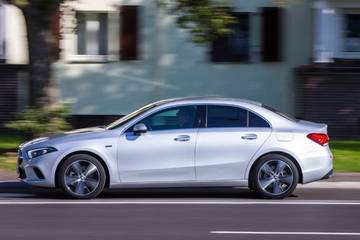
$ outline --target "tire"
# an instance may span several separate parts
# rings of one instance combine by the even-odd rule
[[[85,154],[76,154],[66,159],[60,168],[57,178],[59,185],[63,191],[67,196],[71,198],[82,199],[89,199],[94,198],[100,194],[103,190],[105,186],[106,180],[106,174],[104,168],[100,162],[95,157]]]
[[[254,189],[257,194],[264,198],[271,199],[282,199],[286,197],[290,196],[295,189],[299,180],[299,174],[296,165],[288,158],[282,155],[278,154],[270,154],[263,157],[258,161],[256,162],[254,167],[251,173],[251,185]]]

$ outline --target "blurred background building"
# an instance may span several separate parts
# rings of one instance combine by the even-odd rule
[[[188,32],[177,27],[172,16],[156,6],[155,0],[76,0],[61,8],[50,24],[58,40],[59,58],[54,67],[54,74],[60,89],[61,99],[72,103],[72,123],[76,127],[104,124],[145,104],[157,100],[171,97],[209,95],[217,95],[250,99],[262,102],[305,119],[328,123],[331,135],[339,138],[360,137],[360,83],[358,79],[360,72],[360,0],[231,0],[232,11],[238,22],[232,26],[233,34],[221,37],[206,45],[197,45],[191,42]],[[0,11],[0,124],[12,119],[15,113],[26,107],[26,68],[27,58],[26,34],[23,17],[17,8],[2,2]]]

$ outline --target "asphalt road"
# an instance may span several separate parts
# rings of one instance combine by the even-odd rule
[[[360,239],[360,189],[319,189],[303,188],[296,191],[293,196],[284,200],[274,201],[259,199],[250,190],[217,188],[205,189],[141,190],[111,191],[94,200],[86,201],[75,201],[64,198],[59,191],[52,191],[41,189],[34,189],[20,183],[0,182],[0,239],[49,239],[53,240],[62,239],[94,239],[98,240],[113,239],[154,239],[158,240],[167,239],[260,239]]]

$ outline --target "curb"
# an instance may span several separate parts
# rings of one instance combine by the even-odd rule
[[[340,181],[336,182],[314,182],[302,185],[298,185],[297,188],[302,189],[360,189],[360,181]]]

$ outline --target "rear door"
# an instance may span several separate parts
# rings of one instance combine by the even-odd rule
[[[216,105],[207,105],[207,117],[205,127],[200,129],[198,133],[196,149],[196,173],[198,181],[238,180],[243,180],[245,175],[246,168],[250,160],[270,135],[271,129],[268,122],[255,113],[236,106]]]

